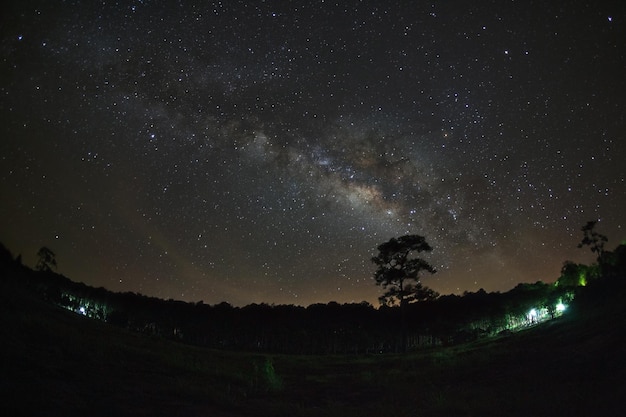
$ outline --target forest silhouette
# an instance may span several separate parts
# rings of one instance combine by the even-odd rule
[[[130,292],[117,293],[75,282],[53,270],[57,263],[54,252],[46,246],[40,250],[36,271],[24,266],[2,245],[1,258],[5,277],[19,275],[20,282],[45,301],[68,310],[129,330],[204,347],[242,351],[297,354],[349,354],[403,352],[417,349],[451,345],[509,333],[559,316],[585,288],[596,281],[621,281],[626,274],[626,245],[620,245],[613,251],[604,251],[606,237],[594,231],[595,222],[589,222],[583,227],[584,237],[580,246],[589,246],[598,257],[596,263],[588,266],[565,261],[561,276],[553,283],[521,283],[507,292],[466,292],[462,295],[438,295],[424,285],[416,278],[420,268],[433,273],[433,268],[421,259],[408,257],[411,249],[430,250],[422,236],[407,236],[381,244],[379,257],[373,259],[379,267],[375,275],[377,282],[385,275],[397,278],[409,264],[409,274],[401,279],[414,279],[415,283],[394,288],[381,298],[399,296],[399,304],[388,303],[376,308],[367,302],[344,304],[334,302],[313,304],[308,306],[253,304],[237,308],[225,302],[214,305],[160,299]],[[392,256],[383,252],[398,252],[406,264],[400,269],[384,269]],[[419,302],[409,302],[414,297]]]
[[[598,256],[595,264],[584,265],[566,261],[556,283],[522,283],[506,293],[473,292],[406,304],[406,338],[402,334],[400,306],[326,303],[303,306],[254,304],[243,307],[164,300],[133,293],[117,293],[75,282],[49,268],[30,269],[0,244],[0,325],[3,331],[0,411],[5,415],[90,416],[182,415],[189,416],[378,416],[386,412],[401,416],[481,415],[485,416],[622,415],[626,368],[622,335],[626,320],[626,245],[607,252],[590,233],[588,244]],[[51,250],[41,253],[53,266],[51,258]]]

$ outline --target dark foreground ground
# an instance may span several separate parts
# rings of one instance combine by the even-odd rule
[[[129,332],[64,311],[35,299],[13,282],[0,276],[0,415],[32,416],[430,416],[623,416],[626,411],[626,349],[623,342],[626,325],[626,309],[617,300],[584,312],[579,308],[559,319],[506,337],[403,355],[351,356],[285,356],[216,351],[192,347]]]

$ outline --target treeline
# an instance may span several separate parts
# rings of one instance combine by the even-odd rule
[[[234,307],[227,303],[212,305],[160,299],[133,293],[117,293],[75,282],[50,270],[34,271],[15,260],[6,248],[1,247],[0,256],[2,279],[14,279],[44,300],[77,313],[133,331],[174,339],[190,344],[220,349],[299,354],[352,354],[398,352],[430,346],[453,344],[508,332],[558,315],[586,284],[603,277],[626,276],[626,246],[622,245],[612,254],[611,265],[589,266],[566,263],[561,277],[554,285],[541,282],[519,285],[505,293],[488,293],[483,290],[472,293],[442,296],[432,301],[409,304],[404,311],[396,307],[382,307],[377,309],[368,303],[339,304],[334,302],[307,306],[254,304],[243,307]]]

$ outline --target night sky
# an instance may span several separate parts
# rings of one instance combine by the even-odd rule
[[[319,302],[376,302],[382,290],[374,285],[372,257],[380,243],[405,234],[422,234],[435,249],[424,257],[439,270],[422,281],[442,294],[479,290],[506,291],[521,282],[556,281],[564,261],[590,262],[591,252],[575,247],[582,237],[580,229],[588,220],[600,220],[596,229],[609,237],[609,250],[626,237],[624,218],[626,203],[626,2],[478,1],[393,2],[311,1],[15,1],[4,1],[1,14],[0,145],[0,241],[28,265],[35,266],[37,249],[45,244],[55,252],[60,272],[72,279],[116,291],[131,291],[157,297],[238,305],[265,303],[308,305]]]

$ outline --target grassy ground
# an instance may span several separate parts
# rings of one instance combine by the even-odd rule
[[[307,356],[265,355],[207,350],[127,332],[42,303],[13,287],[5,285],[1,288],[0,323],[1,340],[0,409],[2,415],[55,416],[303,416],[555,416],[623,415],[623,397],[626,392],[626,352],[622,340],[626,318],[622,315],[565,317],[506,337],[403,355],[351,356]]]

